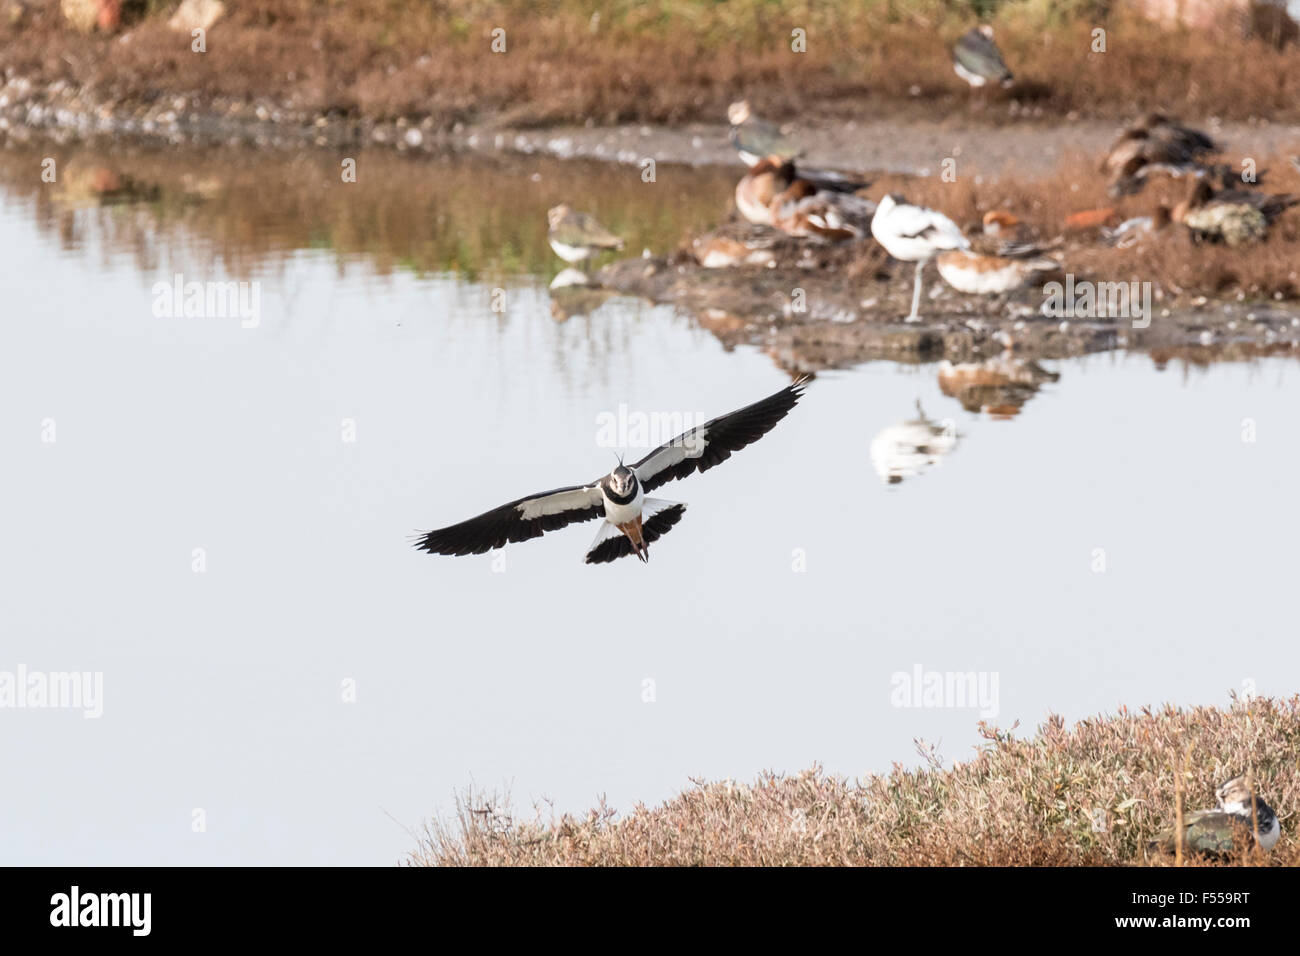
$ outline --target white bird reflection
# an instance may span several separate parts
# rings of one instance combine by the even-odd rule
[[[951,419],[937,421],[927,418],[918,399],[916,419],[906,420],[886,427],[871,442],[869,453],[874,467],[883,482],[896,485],[906,478],[918,476],[955,449],[959,436]]]

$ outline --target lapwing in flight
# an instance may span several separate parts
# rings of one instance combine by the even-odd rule
[[[461,556],[482,553],[515,542],[528,540],[577,522],[601,518],[603,522],[585,557],[588,564],[606,563],[631,554],[648,562],[648,546],[679,522],[687,505],[645,496],[666,482],[710,469],[765,435],[797,404],[810,379],[803,377],[765,399],[692,428],[629,467],[621,461],[609,474],[588,483],[535,494],[508,503],[456,525],[420,534],[414,546],[429,553]]]

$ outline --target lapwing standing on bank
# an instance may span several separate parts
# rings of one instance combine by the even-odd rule
[[[763,158],[792,159],[799,155],[800,151],[782,128],[755,115],[747,99],[731,103],[727,111],[730,124],[729,140],[747,166],[753,167]]]
[[[952,51],[954,71],[973,88],[978,89],[992,83],[1005,88],[1013,84],[1014,76],[1005,63],[1001,53],[994,40],[994,31],[990,25],[984,24],[971,29],[959,38]]]
[[[1214,856],[1226,856],[1244,848],[1241,842],[1234,843],[1234,837],[1252,838],[1266,851],[1271,850],[1280,837],[1280,825],[1276,813],[1263,799],[1253,794],[1245,776],[1236,776],[1216,790],[1218,809],[1194,811],[1183,815],[1183,845],[1193,852]],[[1175,826],[1162,831],[1148,847],[1174,852],[1177,834]]]
[[[622,249],[623,240],[609,231],[594,218],[588,214],[576,211],[566,204],[560,204],[548,210],[548,239],[553,250],[564,260],[571,263],[584,262],[603,251]]]
[[[899,260],[917,262],[911,310],[905,321],[915,322],[920,320],[919,307],[922,285],[922,271],[926,262],[941,252],[970,249],[970,243],[955,222],[937,211],[908,204],[900,195],[888,194],[880,201],[871,223],[871,233],[890,255]]]
[[[769,432],[798,402],[809,380],[806,376],[762,400],[687,431],[630,466],[620,463],[607,475],[586,484],[566,487],[518,499],[453,526],[421,534],[414,546],[429,553],[461,556],[484,553],[512,542],[525,541],[576,522],[604,518],[585,559],[588,564],[608,563],[632,553],[647,563],[649,544],[666,534],[682,518],[686,504],[646,497],[646,493],[670,481],[712,468]]]

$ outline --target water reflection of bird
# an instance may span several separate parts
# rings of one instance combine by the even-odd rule
[[[573,263],[585,261],[603,251],[623,248],[623,240],[609,231],[593,217],[585,213],[576,211],[566,204],[560,204],[548,210],[548,239],[554,251],[565,261]]]
[[[994,40],[994,31],[990,25],[983,24],[970,30],[959,38],[953,49],[953,64],[955,73],[973,88],[980,88],[990,83],[995,83],[1005,88],[1013,85],[1014,75],[1006,66],[1001,53]]]
[[[1217,809],[1193,811],[1183,816],[1183,845],[1192,852],[1214,856],[1225,856],[1242,850],[1246,841],[1256,842],[1265,850],[1271,850],[1279,838],[1280,826],[1276,813],[1263,799],[1253,794],[1246,777],[1237,775],[1216,790]],[[1165,829],[1149,844],[1149,848],[1174,852],[1177,834],[1176,826]]]
[[[905,321],[912,322],[919,321],[919,307],[922,284],[922,271],[926,261],[943,251],[970,248],[970,242],[952,220],[937,211],[908,204],[901,195],[889,194],[881,200],[871,223],[871,233],[890,255],[899,260],[917,262],[911,309]]]
[[[947,360],[940,362],[938,368],[938,383],[943,394],[958,400],[966,410],[974,413],[987,412],[992,418],[1006,420],[1017,415],[1025,403],[1037,393],[1043,384],[1059,381],[1059,373],[1047,371],[1034,362],[1008,355],[986,361],[955,364]]]
[[[918,417],[891,425],[882,430],[871,442],[869,454],[876,472],[885,484],[898,484],[905,478],[918,476],[931,466],[936,464],[956,447],[958,436],[951,422],[937,422],[927,418],[918,399],[916,406]]]
[[[799,154],[799,150],[786,134],[784,129],[760,118],[754,113],[748,101],[742,99],[731,104],[728,109],[728,118],[731,124],[729,138],[731,143],[747,166],[753,167],[762,159],[773,156],[782,159],[793,158]]]
[[[616,293],[611,290],[591,287],[584,283],[575,282],[557,285],[553,281],[550,294],[550,314],[557,323],[562,323],[576,316],[590,315]],[[566,269],[556,279],[574,270]]]
[[[798,403],[809,380],[803,377],[769,397],[695,427],[658,448],[630,467],[621,462],[608,474],[589,483],[531,495],[493,509],[459,524],[420,534],[414,546],[429,553],[460,556],[481,553],[514,542],[529,540],[571,524],[603,517],[603,523],[587,553],[586,564],[605,563],[634,553],[642,562],[648,561],[648,545],[667,533],[682,518],[686,504],[645,497],[646,493],[672,480],[708,470],[767,434]]]

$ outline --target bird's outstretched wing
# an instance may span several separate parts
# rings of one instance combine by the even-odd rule
[[[707,470],[727,459],[735,452],[758,440],[775,426],[798,402],[809,381],[806,376],[772,395],[746,407],[714,419],[686,432],[656,449],[632,467],[641,485],[647,493],[671,480]]]
[[[605,516],[603,496],[597,481],[589,485],[567,487],[525,497],[493,509],[461,523],[437,530],[419,534],[414,546],[429,553],[452,555],[480,554],[508,543],[525,541],[571,524]]]

